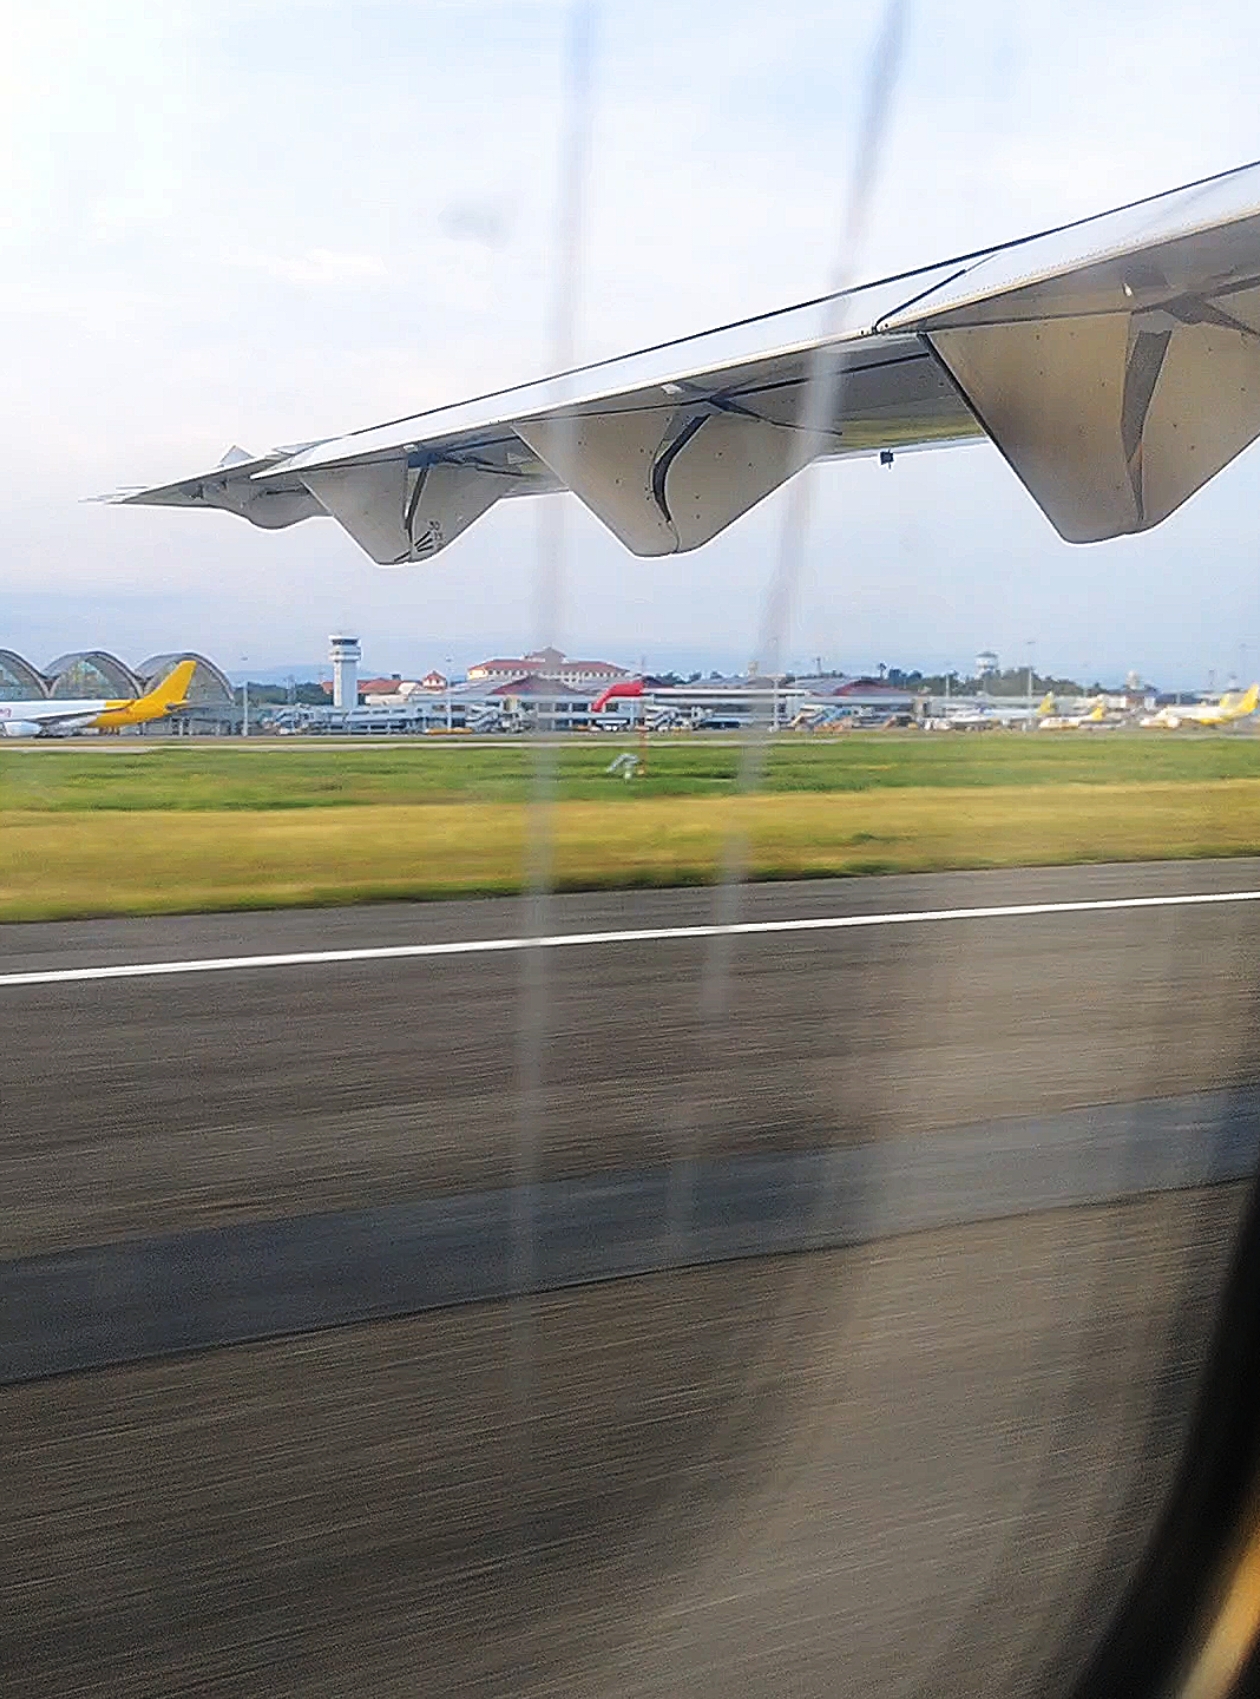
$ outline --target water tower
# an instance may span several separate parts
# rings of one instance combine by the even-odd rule
[[[358,705],[358,664],[361,658],[360,642],[356,636],[332,635],[329,639],[329,657],[333,665],[333,702],[335,707],[341,709],[352,709]]]
[[[996,652],[987,649],[978,653],[975,659],[975,676],[980,680],[997,674],[999,670],[999,658]]]

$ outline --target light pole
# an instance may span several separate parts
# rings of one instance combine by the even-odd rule
[[[1026,640],[1026,647],[1028,651],[1026,679],[1026,710],[1025,731],[1031,723],[1032,711],[1032,691],[1035,649],[1035,640]]]
[[[248,662],[248,656],[242,655],[241,660],[246,669],[244,674],[242,688],[242,737],[248,737],[249,731]]]
[[[453,728],[452,685],[452,658],[448,655],[445,662],[446,668],[446,728],[449,733]]]

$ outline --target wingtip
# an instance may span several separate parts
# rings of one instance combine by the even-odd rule
[[[80,504],[117,505],[129,502],[144,493],[146,486],[126,486],[112,491],[100,493],[80,498]]]

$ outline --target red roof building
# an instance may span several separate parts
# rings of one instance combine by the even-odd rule
[[[395,674],[388,677],[368,679],[360,678],[356,687],[361,698],[370,695],[388,695],[397,693],[401,682],[401,675]],[[320,688],[331,698],[333,694],[333,680],[320,680]]]
[[[566,688],[583,687],[601,687],[629,675],[628,670],[613,663],[597,660],[570,659],[554,648],[545,648],[519,657],[500,657],[487,660],[470,667],[467,676],[470,682],[481,682],[498,685],[533,677],[552,680]]]

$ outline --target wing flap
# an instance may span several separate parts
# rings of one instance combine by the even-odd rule
[[[1148,530],[1164,520],[1260,435],[1260,336],[1245,325],[1185,322],[1166,309],[993,323],[930,331],[927,337],[986,429],[1061,536],[1075,544]]]
[[[431,558],[491,507],[504,491],[503,477],[464,465],[439,462],[412,466],[405,460],[395,459],[366,464],[305,471],[301,479],[323,509],[330,513],[376,564],[395,566]]]
[[[1178,328],[1171,337],[1142,440],[1143,530],[1162,521],[1260,436],[1260,337],[1219,326],[1201,325]]]
[[[1136,529],[1139,512],[1122,447],[1120,427],[1127,325],[1122,318],[1083,318],[942,330],[928,338],[991,436],[1056,529],[1068,542],[1088,541]]]
[[[1087,543],[1148,529],[1164,520],[1260,435],[1260,213],[1256,208],[1258,168],[1252,167],[1092,221],[1082,230],[1039,238],[995,254],[886,325],[923,334],[988,432],[1065,541]]]
[[[516,432],[632,552],[643,557],[690,551],[709,541],[831,444],[827,436],[806,437],[789,426],[711,406],[691,406],[665,412],[620,412],[602,416],[521,421]]]
[[[664,480],[664,492],[683,551],[700,547],[773,492],[804,466],[836,445],[828,434],[802,432],[789,425],[768,422],[728,412],[710,414],[669,463]]]
[[[554,417],[519,421],[514,426],[517,435],[596,516],[636,555],[650,557],[675,553],[680,545],[668,512],[655,497],[652,483],[655,460],[676,416],[673,410],[662,419],[661,414],[644,409],[576,418]]]

